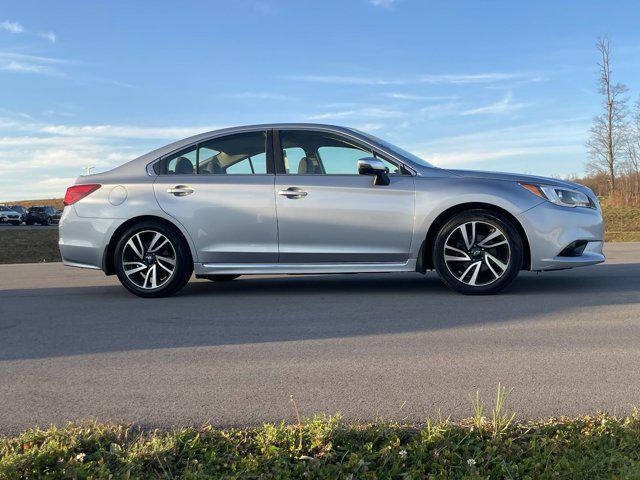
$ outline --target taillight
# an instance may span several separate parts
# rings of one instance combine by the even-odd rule
[[[83,198],[87,196],[101,187],[101,184],[82,184],[69,187],[66,191],[63,204],[67,206],[71,205],[77,202]]]

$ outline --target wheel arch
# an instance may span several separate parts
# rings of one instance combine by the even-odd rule
[[[519,234],[523,244],[523,259],[522,270],[530,270],[531,266],[531,253],[528,238],[522,225],[515,216],[508,211],[496,205],[478,202],[469,202],[450,207],[439,214],[431,224],[421,246],[418,261],[417,270],[423,273],[434,268],[432,257],[433,246],[438,232],[443,225],[456,214],[466,211],[476,209],[481,209],[500,214],[507,218],[513,225]]]
[[[161,223],[177,232],[181,237],[189,248],[188,247],[190,259],[193,263],[193,253],[191,250],[191,245],[183,232],[176,224],[165,218],[153,215],[141,215],[127,220],[119,226],[113,233],[104,251],[102,263],[103,268],[102,268],[106,275],[113,275],[116,273],[114,264],[115,248],[121,235],[129,228],[134,225],[146,221],[155,221]]]

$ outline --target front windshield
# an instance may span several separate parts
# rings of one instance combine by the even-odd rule
[[[370,134],[354,129],[354,130],[363,135],[372,141],[382,146],[387,149],[397,153],[402,156],[406,158],[412,162],[418,165],[433,168],[437,168],[437,167],[423,159],[412,153],[404,149],[379,138]]]

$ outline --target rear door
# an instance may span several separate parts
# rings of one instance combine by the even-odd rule
[[[167,156],[159,165],[159,175],[154,185],[155,195],[162,209],[181,223],[190,234],[195,245],[200,263],[277,263],[277,229],[274,193],[274,170],[271,150],[270,131],[260,130],[223,136],[199,143]]]
[[[358,174],[357,160],[374,155],[370,149],[338,134],[311,130],[284,130],[279,132],[279,139],[276,143],[278,171],[276,178],[276,197],[279,239],[279,259],[280,263],[361,262],[371,263],[394,262],[406,262],[409,257],[414,220],[414,178],[400,166],[388,161],[390,185],[374,185],[374,177]]]

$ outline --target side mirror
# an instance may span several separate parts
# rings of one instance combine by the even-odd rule
[[[388,175],[388,169],[381,160],[373,157],[367,157],[358,160],[358,173],[362,175],[372,175],[376,177],[374,183],[376,185],[389,185],[390,181]]]

